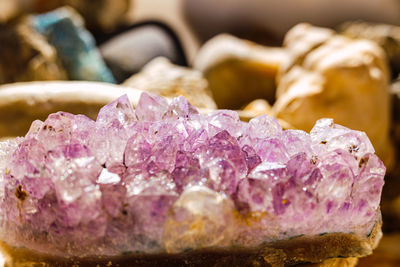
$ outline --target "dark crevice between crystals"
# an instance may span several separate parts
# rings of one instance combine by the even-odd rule
[[[359,162],[359,168],[361,168],[365,165],[367,164],[368,160],[368,158],[366,157],[362,157]]]
[[[28,193],[23,189],[22,185],[18,185],[15,193],[15,196],[22,202],[28,197]]]

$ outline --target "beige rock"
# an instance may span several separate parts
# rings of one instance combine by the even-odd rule
[[[134,75],[123,83],[123,85],[146,91],[168,97],[174,97],[182,95],[193,105],[200,108],[215,109],[216,105],[212,97],[207,81],[203,76],[201,72],[178,66],[172,64],[168,59],[159,57],[153,60],[146,65],[140,73]]]
[[[277,71],[281,64],[285,61],[286,55],[282,49],[262,46],[248,41],[242,40],[226,34],[222,34],[215,37],[206,43],[200,50],[194,62],[194,68],[202,71],[209,82],[211,90],[218,107],[221,108],[238,109],[253,100],[259,98],[263,98],[272,104],[275,99],[275,80]]]
[[[339,26],[339,32],[344,35],[351,38],[358,38],[367,39],[375,42],[383,48],[386,53],[387,57],[389,61],[392,72],[392,77],[396,77],[400,72],[400,27],[393,25],[377,23],[370,23],[358,21],[356,22],[348,22],[343,24]]]
[[[392,166],[394,158],[393,147],[389,138],[390,122],[389,76],[389,72],[384,52],[381,48],[371,41],[363,40],[353,40],[336,35],[326,38],[321,44],[308,46],[310,50],[302,53],[301,60],[296,60],[293,66],[282,71],[277,92],[277,101],[273,107],[273,113],[296,128],[309,131],[317,120],[324,117],[334,118],[335,122],[354,129],[365,131],[372,142],[377,153],[388,167]],[[302,39],[294,38],[287,38],[286,43],[288,51],[293,47],[298,47]],[[309,30],[311,34],[324,30],[307,26],[304,30]],[[289,32],[288,36],[295,36],[294,32]],[[296,26],[293,31],[300,30]],[[308,34],[301,31],[304,36]],[[293,46],[290,42],[296,42]]]
[[[272,113],[272,108],[270,104],[266,100],[262,99],[256,99],[251,102],[244,107],[243,111],[250,112],[254,114],[254,116],[259,116],[265,114],[271,115]]]
[[[135,107],[142,91],[136,90],[132,88],[97,82],[85,82],[59,81],[55,82],[40,82],[18,83],[0,86],[0,137],[15,136],[22,136],[26,134],[32,122],[37,119],[43,120],[51,113],[60,111],[64,111],[76,114],[84,114],[93,119],[95,119],[100,108],[113,100],[126,93]]]
[[[136,106],[143,91],[134,88],[106,83],[83,81],[42,81],[40,82],[26,82],[9,84],[0,86],[0,138],[22,136],[26,134],[32,122],[36,119],[43,120],[51,113],[60,111],[64,111],[76,114],[83,114],[95,120],[100,108],[124,94],[127,94],[134,108]],[[198,108],[200,113],[205,114],[214,111],[209,109]],[[166,97],[167,101],[172,100]]]
[[[0,49],[0,84],[23,81],[48,80],[63,80],[67,79],[66,72],[57,58],[56,50],[45,40],[43,36],[34,31],[27,23],[23,22],[14,25],[0,28],[0,42],[2,49]]]
[[[287,55],[286,59],[280,67],[277,77],[278,82],[283,74],[287,73],[290,69],[296,65],[301,65],[303,61],[309,52],[314,49],[320,46],[333,36],[336,34],[333,30],[326,28],[315,27],[307,23],[300,23],[292,28],[285,36],[284,40],[283,45],[286,50]]]
[[[273,116],[272,108],[271,106],[266,100],[262,99],[256,99],[245,106],[243,110],[237,110],[238,113],[241,120],[246,121],[248,121],[255,117],[260,116],[265,114],[269,116]],[[285,129],[296,129],[291,125],[283,120],[278,118],[277,120],[284,130]]]
[[[10,20],[17,16],[19,14],[20,10],[18,3],[18,1],[14,0],[3,0],[1,1],[0,2],[0,24],[6,23]]]

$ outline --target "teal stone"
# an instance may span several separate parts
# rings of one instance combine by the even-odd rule
[[[89,31],[85,29],[83,20],[78,13],[71,8],[67,7],[63,7],[41,15],[32,16],[31,23],[34,29],[39,33],[45,36],[50,44],[55,47],[58,55],[71,80],[82,80],[97,81],[115,83],[115,80],[111,72],[107,67],[96,45],[94,38]]]

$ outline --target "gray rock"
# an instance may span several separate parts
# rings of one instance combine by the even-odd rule
[[[185,65],[186,61],[183,54],[181,46],[172,32],[166,28],[156,24],[149,24],[131,28],[131,29],[119,34],[105,42],[100,47],[101,54],[116,78],[117,82],[121,82],[128,78],[141,70],[143,66],[156,57],[160,56],[168,58],[172,63],[180,65]]]

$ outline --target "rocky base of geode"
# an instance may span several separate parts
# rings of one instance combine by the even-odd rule
[[[36,266],[49,267],[54,266],[61,267],[66,266],[83,267],[116,266],[120,267],[149,266],[167,266],[165,267],[193,266],[273,266],[263,260],[262,257],[255,258],[244,253],[229,253],[225,254],[211,253],[202,253],[189,260],[188,257],[174,257],[159,255],[139,258],[132,256],[125,257],[118,260],[102,259],[92,259],[70,260],[55,258],[45,258],[40,255],[26,253],[28,254],[18,254],[18,257],[7,259],[4,267],[25,267]],[[358,262],[358,258],[351,257],[349,258],[336,258],[328,259],[319,263],[310,263],[296,264],[296,266],[307,267],[351,267],[356,266]],[[38,260],[32,260],[31,255],[38,257]]]
[[[113,257],[97,256],[81,258],[63,258],[37,253],[31,250],[23,248],[13,248],[2,242],[0,243],[2,251],[6,258],[6,267],[35,266],[83,266],[87,267],[108,266],[190,266],[291,266],[295,265],[304,266],[356,266],[357,258],[369,255],[377,245],[382,235],[381,228],[381,222],[378,222],[368,236],[361,237],[354,234],[336,233],[329,233],[312,237],[300,236],[287,240],[283,240],[270,243],[256,249],[238,248],[223,250],[210,249],[194,250],[176,254],[129,254]]]

